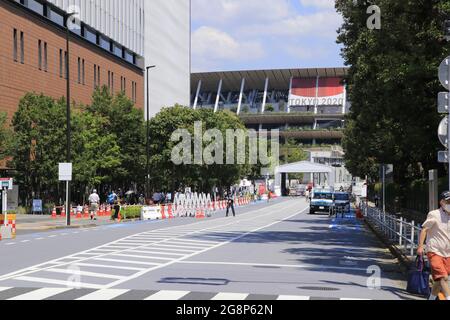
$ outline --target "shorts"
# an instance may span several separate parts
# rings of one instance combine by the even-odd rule
[[[428,253],[428,257],[432,271],[433,280],[438,281],[444,278],[447,278],[450,274],[450,258],[445,258],[433,253]]]
[[[97,204],[91,204],[90,210],[92,214],[93,213],[95,215],[97,215],[97,212],[99,208],[99,205]]]

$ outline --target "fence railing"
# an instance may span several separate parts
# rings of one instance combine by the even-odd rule
[[[413,221],[409,222],[405,219],[385,212],[377,208],[372,208],[363,203],[362,210],[367,222],[381,234],[390,244],[394,245],[407,257],[414,259],[419,242],[420,234],[422,230],[421,226]]]

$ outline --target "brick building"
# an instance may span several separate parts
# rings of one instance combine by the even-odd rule
[[[66,95],[66,37],[64,20],[64,11],[49,3],[32,0],[20,1],[0,0],[0,111],[6,111],[10,118],[17,109],[19,100],[28,92],[42,93],[57,98],[61,97]],[[115,93],[124,90],[128,97],[133,100],[138,108],[144,108],[144,65],[142,57],[125,47],[85,24],[80,23],[81,29],[70,31],[70,65],[71,99],[79,103],[89,104],[94,89],[98,86],[106,85]]]

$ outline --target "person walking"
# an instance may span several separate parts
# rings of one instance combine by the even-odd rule
[[[88,200],[89,200],[90,206],[91,220],[97,220],[96,218],[100,203],[100,198],[98,194],[96,189],[94,189]]]
[[[419,256],[423,257],[426,251],[432,271],[433,280],[435,281],[429,300],[437,300],[438,296],[442,291],[448,301],[450,298],[450,289],[448,281],[449,281],[450,269],[450,191],[446,191],[440,195],[440,209],[433,211],[429,213],[427,219],[423,225],[423,229],[420,236],[418,251],[417,252]],[[425,240],[427,244],[425,248]]]
[[[237,217],[236,216],[234,205],[234,201],[233,194],[231,193],[227,193],[226,197],[227,203],[227,207],[226,216],[227,218],[229,214],[229,210],[231,209],[233,214],[233,217]]]

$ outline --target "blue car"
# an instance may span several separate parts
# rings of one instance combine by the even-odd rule
[[[331,191],[323,190],[313,190],[313,192],[310,205],[310,214],[312,215],[318,212],[329,213],[330,213],[332,209],[334,204],[333,199],[333,194]]]

